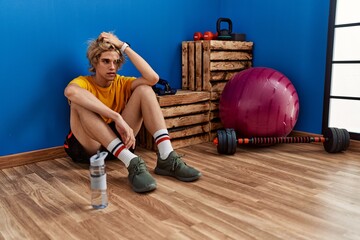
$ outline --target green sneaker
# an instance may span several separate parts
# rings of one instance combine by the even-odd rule
[[[154,171],[154,172],[159,175],[171,176],[181,181],[188,182],[194,181],[198,179],[201,175],[199,171],[194,168],[187,165],[175,151],[172,151],[169,155],[165,160],[161,159],[159,155],[158,154],[157,165]]]
[[[128,178],[130,182],[132,188],[134,192],[142,193],[151,191],[155,189],[157,185],[155,180],[150,174],[147,169],[145,162],[139,157],[136,157],[131,160],[129,165],[127,169],[129,173]]]

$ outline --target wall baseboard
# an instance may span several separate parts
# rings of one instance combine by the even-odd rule
[[[0,169],[2,169],[14,167],[33,163],[42,161],[51,160],[58,158],[68,157],[62,145],[58,147],[56,147],[39,150],[9,155],[4,156],[0,156]],[[351,142],[348,150],[356,152],[360,152],[360,141],[351,140]],[[289,136],[307,136],[309,135],[316,136],[316,135],[304,132],[297,131],[293,131]]]
[[[22,165],[29,164],[41,161],[52,160],[58,158],[68,157],[65,151],[63,146],[58,146],[60,147],[56,147],[44,149],[33,151],[15,154],[3,156],[0,156],[0,169],[2,169],[14,167]]]

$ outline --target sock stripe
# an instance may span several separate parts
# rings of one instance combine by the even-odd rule
[[[169,140],[170,140],[170,137],[168,136],[166,137],[164,137],[160,139],[156,140],[156,145],[157,145],[164,141]]]
[[[162,134],[156,137],[155,140],[156,141],[158,141],[160,138],[168,136],[166,137],[169,137],[169,134],[165,133],[163,134]]]
[[[153,135],[156,145],[158,149],[159,155],[161,159],[166,159],[173,150],[173,148],[171,142],[171,138],[167,129],[158,129]]]
[[[115,155],[114,154],[114,151],[122,144],[124,144],[120,141],[117,145],[115,145],[111,152],[111,154]]]
[[[116,154],[112,154],[117,157],[118,157],[122,150],[124,150],[126,148],[125,145],[122,145],[122,146],[118,148],[118,150],[114,153]]]

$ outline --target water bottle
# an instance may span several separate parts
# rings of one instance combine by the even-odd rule
[[[106,176],[105,163],[105,159],[108,153],[106,152],[101,152],[101,154],[98,150],[98,153],[94,155],[90,158],[90,167],[91,193],[91,204],[94,209],[102,209],[108,206],[108,202],[107,189]]]

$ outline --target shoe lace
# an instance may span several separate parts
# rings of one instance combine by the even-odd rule
[[[147,171],[147,169],[146,165],[144,161],[139,161],[134,167],[134,171],[135,175],[139,174],[139,173]]]
[[[171,170],[174,171],[182,164],[183,164],[187,165],[186,164],[182,159],[182,157],[185,155],[177,155],[179,156],[175,156],[172,160],[172,166]]]

